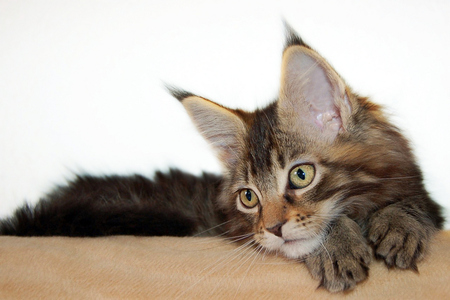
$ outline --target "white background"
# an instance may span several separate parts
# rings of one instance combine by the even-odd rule
[[[105,0],[49,1],[0,1],[0,217],[9,214],[24,201],[34,202],[53,186],[73,177],[73,173],[122,174],[140,173],[151,177],[154,170],[175,166],[198,174],[202,170],[219,172],[219,166],[209,147],[195,131],[181,105],[167,94],[163,87],[165,81],[229,106],[250,109],[263,106],[276,97],[279,83],[281,53],[284,41],[282,19],[286,19],[308,43],[326,57],[356,91],[384,105],[395,123],[403,129],[411,140],[425,174],[427,187],[434,198],[449,209],[450,205],[449,159],[450,96],[450,2],[445,0],[401,1],[192,1],[175,0],[155,1],[109,1]]]

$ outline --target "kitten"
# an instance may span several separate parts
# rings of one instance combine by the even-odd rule
[[[214,235],[226,233],[230,236],[247,235],[250,240],[266,249],[296,260],[303,260],[314,278],[320,281],[322,286],[333,292],[347,290],[367,278],[373,251],[377,258],[383,259],[388,267],[417,270],[416,263],[422,259],[434,232],[441,228],[444,221],[438,205],[431,200],[422,182],[422,174],[415,161],[407,141],[396,128],[388,122],[379,106],[353,92],[331,66],[288,27],[288,36],[282,59],[282,72],[279,98],[265,108],[250,112],[227,108],[199,96],[172,88],[168,88],[184,107],[201,134],[215,149],[224,168],[223,176],[207,174],[197,177],[175,170],[165,174],[157,172],[153,180],[136,175],[131,177],[102,177],[80,176],[66,186],[57,188],[33,207],[27,205],[17,210],[13,216],[0,224],[0,234],[25,236],[38,235],[95,236],[121,234],[142,235]]]

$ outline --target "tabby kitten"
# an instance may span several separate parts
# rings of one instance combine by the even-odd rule
[[[33,207],[27,205],[17,210],[12,217],[1,222],[0,233],[4,235],[47,235],[92,236],[120,234],[145,235],[194,235],[209,229],[202,235],[226,233],[230,236],[247,236],[265,249],[305,262],[313,277],[320,281],[322,286],[333,292],[341,291],[352,288],[367,277],[372,251],[390,267],[417,270],[416,263],[422,259],[434,232],[442,227],[443,221],[439,206],[431,200],[422,182],[422,174],[414,159],[407,141],[396,128],[388,122],[379,106],[354,93],[330,65],[289,28],[288,37],[282,60],[281,86],[278,100],[264,108],[251,112],[226,108],[209,100],[171,87],[170,92],[182,103],[199,131],[217,152],[224,168],[223,177],[209,174],[197,177],[172,169],[169,174],[157,173],[152,181],[138,175],[130,177],[102,177],[80,176],[64,187],[59,187]]]

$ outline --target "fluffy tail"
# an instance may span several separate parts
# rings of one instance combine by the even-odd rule
[[[204,174],[200,178],[176,170],[172,170],[167,174],[157,172],[153,181],[141,176],[122,177],[118,176],[106,177],[79,176],[67,186],[58,188],[34,206],[26,205],[16,210],[12,217],[0,221],[0,235],[35,236],[87,236],[91,237],[109,235],[163,235],[182,236],[193,235],[200,231],[213,227],[222,222],[222,216],[216,212],[214,203],[221,183],[221,177],[209,174]]]

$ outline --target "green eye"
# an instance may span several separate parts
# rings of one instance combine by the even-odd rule
[[[239,195],[241,203],[247,208],[251,208],[255,207],[258,203],[259,201],[257,195],[250,189],[244,189],[240,191]]]
[[[307,187],[313,181],[315,174],[315,169],[313,165],[309,164],[302,164],[304,165],[299,165],[295,167],[290,171],[289,176],[289,182],[290,188],[295,189],[301,189]]]

